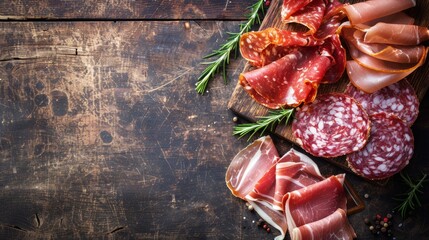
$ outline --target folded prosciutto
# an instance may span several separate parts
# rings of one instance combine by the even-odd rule
[[[274,164],[279,160],[279,156],[272,140],[269,136],[266,136],[258,139],[237,154],[230,164],[227,170],[225,179],[228,187],[231,190],[232,194],[243,199],[250,192],[251,192],[255,185]]]
[[[344,174],[336,176],[332,176],[322,181],[294,191],[287,193],[283,198],[284,211],[286,214],[288,229],[292,229],[319,220],[328,216],[340,208],[344,210],[346,209],[346,198],[343,186],[344,178]]]
[[[247,201],[264,220],[273,227],[279,230],[281,235],[275,238],[280,240],[285,237],[288,229],[292,230],[306,224],[318,221],[334,213],[337,208],[346,209],[346,198],[343,187],[344,175],[333,176],[326,179],[321,175],[317,165],[306,155],[292,149],[279,158],[270,136],[262,137],[239,152],[233,159],[226,173],[227,186],[234,195]],[[343,226],[348,226],[347,218],[339,220],[346,221]],[[343,232],[350,232],[347,228]]]
[[[400,12],[404,10],[416,6],[416,0],[388,0],[390,1],[382,0],[369,0],[349,5],[345,5],[344,8],[348,18],[354,25],[368,22],[378,18],[387,16],[396,13]]]
[[[357,237],[355,231],[347,220],[346,212],[340,208],[328,216],[319,220],[309,223],[293,229],[291,233],[291,240],[310,240],[329,239],[333,239],[350,240]]]

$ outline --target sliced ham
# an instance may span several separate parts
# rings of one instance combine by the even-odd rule
[[[292,149],[279,159],[279,161],[258,181],[253,190],[245,198],[254,208],[256,212],[270,224],[281,232],[281,233],[284,238],[287,228],[286,219],[283,212],[284,209],[282,200],[284,195],[289,192],[308,186],[324,179],[321,175],[317,166],[309,157]]]
[[[346,201],[345,192],[343,186],[344,178],[344,174],[332,176],[324,180],[301,189],[287,193],[283,199],[284,205],[288,228],[290,230],[315,221],[325,218],[340,208],[344,210],[346,209]]]
[[[357,236],[353,228],[348,221],[345,211],[340,208],[328,216],[317,221],[305,224],[299,227],[295,228],[291,231],[291,240],[310,240],[329,239],[333,239],[350,240],[358,237]]]
[[[416,68],[422,65],[424,61],[423,60],[414,67],[406,71],[389,73],[383,72],[378,71],[367,68],[361,65],[357,61],[351,60],[347,61],[346,66],[346,71],[351,82],[354,86],[363,91],[367,93],[372,93],[383,88],[399,81],[403,79],[413,72]]]
[[[379,22],[373,26],[365,30],[366,33],[364,38],[364,42],[369,43],[383,43],[395,45],[406,45],[410,46],[417,45],[429,39],[429,32],[428,28],[422,26],[405,24],[396,24]]]
[[[390,1],[382,0],[370,0],[366,1],[353,4],[344,5],[344,9],[350,22],[354,25],[363,23],[371,21],[375,19],[397,13],[409,8],[413,7],[417,4],[415,0],[388,0]]]
[[[377,59],[390,62],[401,63],[417,63],[424,57],[425,51],[425,47],[421,45],[410,46],[406,46],[394,45],[382,43],[365,43],[364,40],[365,33],[361,30],[350,28],[344,28],[342,31],[342,35],[347,42],[349,46],[351,53],[356,57],[359,53],[368,55]]]
[[[228,187],[234,196],[244,199],[247,194],[252,190],[255,185],[265,174],[279,159],[278,153],[271,138],[267,136],[266,137],[262,137],[256,140],[238,153],[231,162],[227,170],[225,179]]]
[[[291,149],[279,159],[277,163],[258,181],[253,190],[245,198],[250,201],[262,200],[269,203],[277,210],[283,210],[282,201],[283,196],[287,193],[315,183],[324,179],[321,175],[317,166],[310,158],[303,154]]]

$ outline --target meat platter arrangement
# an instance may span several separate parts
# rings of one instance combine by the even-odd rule
[[[414,140],[411,128],[419,113],[419,102],[423,97],[429,85],[427,54],[428,49],[423,43],[429,39],[429,19],[424,19],[424,14],[416,14],[416,4],[427,4],[413,0],[377,0],[341,2],[336,0],[279,0],[273,2],[259,30],[244,34],[240,40],[240,54],[249,62],[242,72],[228,107],[239,115],[251,121],[273,109],[295,108],[292,123],[277,126],[274,133],[296,144],[300,149],[292,149],[283,156],[279,156],[269,136],[261,137],[239,152],[232,161],[226,173],[226,182],[233,195],[245,200],[269,223],[282,233],[275,239],[283,239],[288,231],[292,239],[310,239],[317,231],[317,236],[334,235],[343,239],[354,239],[356,235],[346,218],[346,194],[343,189],[345,175],[321,176],[317,166],[309,156],[321,157],[369,181],[385,180],[401,171],[412,159],[414,148]],[[315,211],[314,206],[320,206],[321,202],[323,211]]]

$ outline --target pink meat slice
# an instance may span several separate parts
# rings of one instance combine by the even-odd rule
[[[312,155],[320,157],[335,157],[344,155],[361,149],[366,143],[369,136],[370,126],[370,121],[366,112],[356,100],[345,94],[335,93],[321,95],[312,103],[304,105],[296,111],[292,125],[292,131],[297,143],[305,150]]]
[[[255,185],[266,173],[280,159],[276,148],[272,140],[269,136],[265,136],[256,140],[238,153],[231,162],[226,172],[225,180],[228,187],[234,196],[244,199],[247,194],[253,189]]]
[[[382,0],[369,0],[367,1],[359,2],[354,4],[344,5],[344,10],[346,11],[348,18],[354,25],[363,23],[367,22],[396,13],[400,12],[404,10],[412,7],[416,5],[416,0],[388,0],[390,1]]]
[[[394,115],[389,115],[385,113],[378,113],[370,117],[372,123],[371,128],[371,135],[368,142],[364,148],[359,151],[347,155],[347,161],[350,168],[357,174],[371,180],[382,179],[388,178],[401,171],[409,162],[413,154],[414,148],[414,139],[413,134],[409,126],[403,121]]]
[[[288,227],[291,230],[309,223],[317,221],[330,215],[339,208],[346,210],[346,197],[343,185],[345,174],[339,174],[341,175],[332,176],[324,180],[292,192],[286,194],[283,199],[285,209],[284,210]]]
[[[253,189],[245,198],[254,208],[259,215],[272,226],[281,232],[280,236],[284,237],[287,231],[286,217],[283,211],[283,196],[287,193],[316,183],[324,179],[321,175],[317,165],[307,156],[293,149],[291,149],[279,159],[279,160],[258,182]]]
[[[286,106],[297,106],[304,102],[304,103],[313,101],[316,95],[319,84],[323,81],[325,74],[331,66],[333,62],[333,57],[324,51],[323,55],[317,51],[318,47],[306,47],[286,55],[278,60],[263,67],[240,74],[239,79],[240,84],[248,93],[252,97],[261,104],[272,109],[277,109]]]
[[[308,240],[331,239],[335,239],[350,240],[358,237],[357,236],[353,228],[350,224],[347,218],[346,213],[343,209],[339,208],[333,213],[326,217],[321,219],[314,222],[308,223],[299,227],[295,228],[291,231],[291,238],[295,240]]]
[[[411,126],[417,118],[419,113],[419,101],[414,89],[406,79],[403,80],[383,88],[371,94],[362,91],[350,84],[346,88],[345,93],[354,98],[359,102],[369,115],[371,115],[382,112],[395,115],[402,120],[409,126]]]

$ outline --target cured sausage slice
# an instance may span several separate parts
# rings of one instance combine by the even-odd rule
[[[351,84],[347,86],[345,93],[356,99],[368,113],[370,115],[382,112],[393,114],[405,122],[410,127],[418,117],[419,109],[419,101],[413,87],[410,84],[405,78],[403,80],[383,88],[371,94],[369,94],[359,90]]]
[[[366,112],[355,99],[345,94],[337,93],[329,93],[331,94],[320,95],[313,103],[305,105],[297,110],[292,125],[292,130],[297,143],[305,150],[314,156],[325,157],[335,157],[344,155],[360,149],[365,145],[369,136],[370,128],[370,121]]]
[[[302,32],[297,32],[275,28],[271,27],[261,31],[250,32],[243,34],[240,38],[240,52],[243,58],[249,61],[250,64],[254,66],[259,67],[266,65],[286,55],[300,46],[317,46],[323,44],[323,40],[318,40],[313,37]]]
[[[313,101],[317,93],[317,89],[325,74],[332,64],[332,56],[322,55],[318,52],[316,47],[306,47],[291,53],[272,63],[260,68],[240,74],[239,78],[239,82],[243,87],[256,101],[265,106],[272,109],[277,109],[286,106],[297,106],[304,102],[304,103]]]
[[[347,156],[347,161],[349,166],[355,173],[368,179],[375,180],[388,178],[402,170],[409,162],[413,154],[414,148],[414,138],[411,129],[401,120],[395,116],[384,113],[381,113],[370,116],[372,124],[371,129],[371,135],[367,144],[362,150],[352,153]]]

